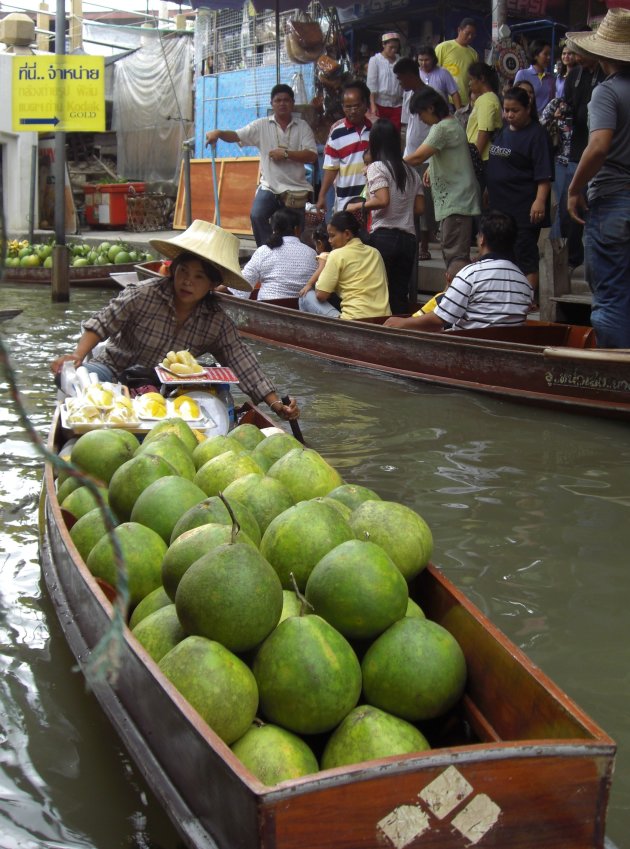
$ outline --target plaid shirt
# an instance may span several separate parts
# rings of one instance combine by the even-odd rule
[[[275,387],[262,371],[255,356],[243,343],[233,322],[213,300],[211,296],[203,300],[178,330],[174,306],[174,293],[172,283],[157,280],[131,285],[125,289],[105,307],[84,323],[84,329],[94,332],[102,339],[108,339],[106,348],[95,356],[95,360],[107,364],[118,376],[126,368],[136,364],[146,367],[152,367],[160,363],[168,351],[187,349],[196,357],[209,352],[223,365],[232,368],[239,378],[241,388],[257,404],[269,393],[275,391]]]

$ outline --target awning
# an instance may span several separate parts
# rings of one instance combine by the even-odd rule
[[[264,10],[284,12],[297,8],[306,10],[310,4],[310,0],[249,0],[250,4],[258,14]],[[205,8],[213,10],[234,9],[242,9],[244,4],[242,0],[184,0],[183,5],[189,5],[194,9]]]

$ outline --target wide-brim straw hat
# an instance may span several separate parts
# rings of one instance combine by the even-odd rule
[[[567,42],[575,46],[578,52],[584,52],[591,55],[616,61],[630,63],[630,9],[614,8],[608,11],[598,28],[595,32],[570,32],[566,34]]]
[[[232,288],[249,292],[252,288],[246,279],[242,276],[238,260],[239,254],[239,239],[234,235],[214,224],[197,219],[183,233],[169,240],[151,239],[148,244],[168,259],[174,259],[182,253],[190,253],[218,268],[221,272],[224,284]]]

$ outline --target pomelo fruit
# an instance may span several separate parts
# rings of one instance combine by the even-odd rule
[[[177,589],[182,576],[191,565],[214,548],[232,541],[239,542],[256,547],[246,534],[240,529],[234,538],[232,526],[225,524],[205,524],[185,532],[176,538],[171,544],[162,563],[162,583],[167,594],[174,602]]]
[[[145,454],[161,457],[169,462],[180,476],[192,481],[196,472],[191,453],[175,433],[169,432],[159,434],[149,442],[143,442],[134,456]]]
[[[72,449],[71,456],[72,463],[91,476],[107,485],[116,469],[132,457],[138,445],[137,439],[133,435],[119,429],[92,430],[80,436]]]
[[[234,428],[230,433],[230,438],[239,442],[246,450],[251,451],[261,442],[265,439],[265,436],[257,426],[248,423],[244,423]]]
[[[290,574],[293,573],[299,589],[304,591],[309,575],[314,567],[324,555],[341,543],[353,538],[352,529],[335,508],[327,504],[314,501],[304,501],[286,510],[271,521],[263,536],[260,546],[261,553],[272,565],[280,577],[283,588],[294,589]]]
[[[343,484],[329,493],[328,497],[338,500],[353,510],[365,501],[372,500],[381,500],[380,496],[375,492],[369,488],[353,484]]]
[[[232,527],[232,519],[224,501],[218,496],[211,496],[186,511],[174,527],[170,540],[171,544],[182,534],[191,529],[206,524],[226,524]],[[232,498],[226,499],[240,527],[250,540],[258,547],[261,540],[261,535],[257,522],[249,508]]]
[[[162,477],[177,475],[175,468],[166,460],[162,457],[150,454],[141,454],[129,460],[117,469],[112,476],[109,487],[109,502],[113,511],[121,521],[129,520],[134,504],[141,493],[152,483]]]
[[[98,507],[96,498],[91,489],[86,486],[81,486],[69,494],[61,504],[61,508],[71,514],[78,519]],[[97,487],[105,502],[108,503],[108,490],[102,487]]]
[[[343,480],[337,471],[324,460],[316,451],[301,446],[288,452],[273,464],[267,472],[269,476],[283,483],[287,488],[296,503],[300,501],[326,495],[331,491],[342,484]]]
[[[217,641],[233,652],[247,651],[262,642],[277,625],[283,606],[282,588],[277,575],[271,566],[253,546],[240,543],[226,543],[215,548],[192,564],[183,574],[176,591],[175,602],[179,619],[187,633],[198,635]]]
[[[265,472],[281,457],[287,452],[296,448],[301,447],[301,443],[294,437],[290,434],[285,432],[281,433],[275,433],[268,436],[255,447],[252,452],[252,456]]]
[[[232,751],[250,771],[265,785],[272,786],[280,782],[290,780],[319,771],[317,759],[308,745],[299,737],[287,730],[271,724],[254,725],[232,746]]]
[[[400,718],[369,705],[360,705],[350,712],[333,732],[324,749],[321,763],[322,769],[329,769],[376,759],[428,750],[430,746],[423,734],[414,726]]]
[[[256,714],[258,703],[258,693],[255,679],[250,669],[238,658],[219,643],[197,636],[188,636],[159,661],[160,669],[218,736],[229,745],[244,735],[251,725]]]
[[[92,549],[101,538],[107,533],[107,529],[102,511],[97,507],[86,513],[78,519],[70,531],[70,535],[83,560],[86,561]]]
[[[373,642],[363,658],[362,667],[365,700],[370,704],[412,722],[438,717],[450,709],[462,696],[466,680],[466,664],[463,652],[454,637],[438,623],[415,616],[400,619]]]
[[[236,440],[232,440],[231,436],[217,435],[206,439],[197,445],[192,454],[194,464],[198,471],[205,463],[214,458],[229,451],[233,451],[240,454],[246,450],[244,446]]]
[[[426,618],[424,612],[421,608],[413,599],[409,598],[406,611],[405,616],[410,617],[415,617]]]
[[[208,496],[217,495],[221,492],[233,481],[246,474],[255,473],[262,474],[262,471],[254,459],[249,454],[230,450],[206,462],[197,472],[193,480]]]
[[[314,734],[331,730],[356,706],[361,690],[361,674],[359,662],[351,646],[339,632],[317,615],[288,617],[272,632],[259,649],[253,663],[253,670],[259,689],[261,710],[269,720],[299,734]]]
[[[283,605],[280,619],[278,624],[291,616],[299,616],[302,612],[302,603],[295,592],[296,591],[284,589],[283,592]],[[305,616],[312,610],[306,604],[304,612]]]
[[[408,582],[427,566],[432,553],[433,547],[432,533],[423,518],[411,509],[397,502],[368,500],[353,511],[350,521],[355,536],[359,539],[367,539],[383,548],[396,564]]]
[[[84,484],[78,477],[66,477],[63,482],[58,486],[57,493],[57,498],[60,504],[61,504],[70,493]]]
[[[170,604],[155,611],[142,619],[133,629],[134,635],[153,659],[158,663],[164,656],[187,636],[180,624],[174,604]]]
[[[154,425],[145,437],[144,442],[149,444],[153,440],[161,433],[172,433],[180,439],[188,451],[192,453],[198,444],[196,436],[188,423],[179,417],[170,417],[161,420]]]
[[[154,530],[163,538],[165,542],[169,544],[174,527],[180,518],[187,510],[205,499],[205,493],[191,481],[185,478],[177,476],[166,476],[158,479],[141,492],[134,504],[131,514],[131,521],[140,523]]]
[[[284,485],[270,477],[252,473],[238,478],[227,486],[224,491],[224,495],[228,500],[233,499],[247,506],[255,517],[262,534],[274,518],[294,504],[292,497]]]
[[[123,562],[126,568],[129,588],[130,605],[134,606],[150,593],[161,585],[161,564],[166,551],[166,545],[163,540],[156,532],[145,526],[134,522],[118,525],[113,532],[120,545]],[[105,536],[98,541],[88,556],[87,563],[88,568],[93,575],[116,587],[118,582],[113,544],[109,536]]]
[[[132,629],[141,621],[152,613],[162,608],[172,604],[172,600],[166,592],[163,586],[159,586],[145,597],[134,609],[129,620],[129,628]]]
[[[351,509],[340,501],[333,499],[328,496],[324,496],[311,500],[320,501],[328,504],[338,511],[343,517],[347,521],[348,521],[352,513]]]
[[[355,539],[342,543],[330,551],[316,564],[307,581],[305,595],[313,610],[349,639],[369,639],[375,637],[405,615],[408,599],[408,589],[406,581],[394,563],[384,550],[374,543]]]

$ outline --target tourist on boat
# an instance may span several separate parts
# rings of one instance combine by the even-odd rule
[[[470,91],[474,98],[474,104],[466,126],[466,133],[469,144],[475,145],[483,164],[483,173],[478,175],[481,190],[485,190],[485,175],[489,155],[490,145],[495,133],[503,127],[501,103],[498,96],[499,82],[497,72],[488,64],[482,62],[472,63],[469,69],[469,79]]]
[[[441,245],[444,262],[447,267],[452,259],[469,259],[474,217],[480,214],[479,189],[465,132],[458,121],[450,113],[448,105],[440,94],[428,87],[415,93],[410,102],[410,111],[420,117],[431,129],[424,142],[412,153],[404,158],[408,164],[417,165],[430,159],[429,169],[424,179],[429,182],[432,190],[436,220],[441,223]]]
[[[359,221],[352,213],[345,211],[334,214],[327,228],[332,249],[316,284],[300,300],[300,310],[333,318],[357,319],[391,315],[385,266],[379,251],[363,243],[358,236],[360,227]]]
[[[313,233],[313,239],[315,246],[317,265],[316,270],[298,294],[300,298],[307,294],[315,285],[325,266],[329,254],[332,249],[330,242],[326,225],[322,224]]]
[[[254,287],[259,284],[257,299],[262,300],[285,298],[295,298],[317,268],[316,252],[300,240],[301,227],[300,218],[293,210],[281,209],[272,214],[270,222],[272,230],[270,239],[256,250],[242,271],[243,277]]]
[[[386,119],[378,119],[373,125],[370,135],[370,151],[371,163],[367,169],[367,198],[359,203],[350,203],[346,208],[348,212],[362,211],[371,213],[371,219],[368,243],[382,254],[387,274],[390,307],[393,314],[409,312],[409,283],[413,268],[417,246],[414,215],[419,216],[424,208],[422,181],[415,169],[405,163],[402,157],[400,135],[393,123]]]
[[[369,59],[367,74],[367,85],[370,90],[370,109],[372,116],[389,119],[400,131],[401,123],[402,101],[403,93],[393,68],[399,58],[400,48],[400,35],[395,32],[388,32],[382,35],[382,51]]]
[[[513,260],[513,250],[517,235],[517,225],[512,217],[499,211],[493,210],[481,216],[477,238],[479,250],[479,260],[469,264],[457,273],[433,311],[425,313],[419,312],[409,318],[393,317],[385,322],[384,326],[429,331],[440,331],[450,327],[454,330],[480,328],[490,326],[523,324],[532,305],[533,291],[527,279]]]
[[[101,381],[117,382],[125,370],[135,365],[151,370],[172,350],[188,350],[195,358],[209,352],[223,365],[231,368],[238,376],[241,389],[256,403],[265,401],[276,414],[285,419],[295,419],[300,415],[295,399],[284,405],[274,386],[261,369],[253,352],[242,340],[235,325],[212,296],[213,290],[222,283],[237,289],[251,290],[250,285],[241,274],[238,259],[239,242],[236,236],[208,222],[197,220],[185,231],[171,240],[151,239],[150,246],[172,261],[168,277],[130,285],[106,306],[83,323],[83,332],[74,351],[56,358],[51,365],[51,371],[56,375],[67,360],[77,367],[83,365]],[[100,343],[104,343],[89,361],[84,360]]]
[[[455,39],[443,41],[436,46],[435,50],[439,64],[453,76],[457,84],[462,106],[466,105],[469,100],[469,84],[468,69],[473,62],[479,61],[478,53],[471,45],[476,35],[476,22],[474,18],[468,17],[462,19],[458,27],[457,37]]]
[[[420,78],[422,82],[440,92],[447,101],[451,100],[456,110],[463,106],[457,83],[451,73],[445,68],[439,66],[438,60],[435,49],[432,45],[425,45],[419,48],[417,63],[419,67]]]
[[[551,146],[547,132],[533,116],[534,107],[523,88],[514,87],[506,93],[503,106],[507,124],[495,137],[491,145],[487,173],[488,206],[514,216],[518,229],[515,251],[516,262],[528,278],[535,292],[538,288],[539,270],[539,255],[538,244],[541,228],[550,226],[550,189],[554,174]]]
[[[250,214],[253,233],[257,246],[265,244],[271,236],[270,217],[277,210],[284,207],[295,208],[303,222],[305,205],[313,188],[306,178],[305,165],[315,163],[317,159],[317,146],[312,130],[305,120],[293,117],[295,102],[293,89],[285,84],[277,84],[271,90],[272,115],[256,119],[237,131],[216,129],[206,132],[206,145],[215,145],[219,140],[240,145],[257,147],[260,152],[260,180]]]
[[[630,9],[614,8],[609,10],[595,33],[569,33],[568,37],[582,50],[597,57],[607,78],[594,89],[589,106],[589,140],[568,190],[568,212],[580,223],[585,223],[586,274],[593,296],[591,323],[595,330],[598,346],[606,348],[630,348]],[[588,185],[587,201],[582,193]]]
[[[556,95],[556,83],[554,75],[548,70],[551,56],[551,47],[549,43],[541,39],[531,41],[528,51],[531,64],[529,68],[519,70],[514,78],[515,85],[524,80],[530,82],[534,91],[537,111],[540,114],[549,101]]]

